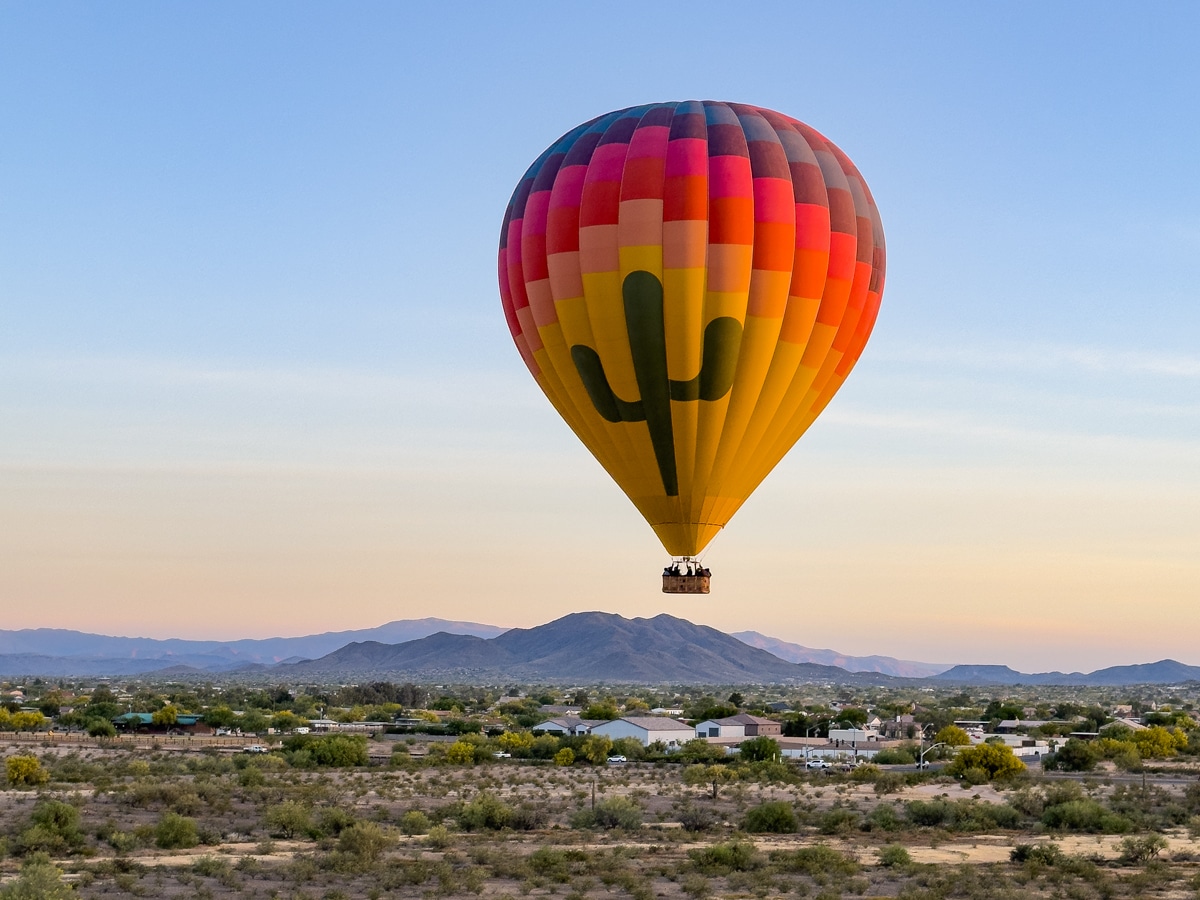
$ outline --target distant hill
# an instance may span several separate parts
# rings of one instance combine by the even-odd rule
[[[322,658],[276,669],[296,676],[333,675],[470,678],[486,677],[587,682],[688,683],[818,682],[885,683],[892,680],[887,675],[855,673],[831,666],[791,663],[717,630],[664,614],[650,619],[627,619],[615,614],[589,612],[572,614],[535,628],[511,630],[491,639],[441,634],[392,646],[372,642],[351,644]]]
[[[921,678],[935,675],[950,668],[950,664],[938,664],[896,659],[891,657],[874,655],[863,657],[850,656],[832,650],[814,649],[765,635],[755,631],[744,631],[731,634],[736,638],[750,645],[767,651],[785,660],[796,663],[812,663],[839,667],[851,672],[875,672],[902,677]]]
[[[306,636],[226,641],[204,641],[107,636],[62,629],[0,630],[0,676],[135,675],[179,665],[217,672],[258,664],[269,665],[290,659],[309,659],[322,656],[353,641],[372,640],[397,644],[441,632],[493,637],[506,631],[503,627],[433,618],[394,621],[374,628],[332,632]]]
[[[933,680],[964,685],[1016,685],[1113,686],[1141,684],[1173,684],[1200,680],[1200,666],[1189,666],[1170,659],[1153,663],[1110,667],[1086,674],[1054,672],[1033,674],[1024,674],[1002,665],[957,665],[935,676]]]

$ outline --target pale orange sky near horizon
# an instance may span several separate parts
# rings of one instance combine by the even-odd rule
[[[1200,666],[1200,215],[1196,55],[1200,4],[1166,4],[1147,17],[1081,3],[893,6],[832,5],[757,4],[757,18],[708,0],[682,8],[610,1],[602,18],[539,3],[471,8],[366,3],[350,9],[214,3],[119,7],[67,16],[55,5],[0,4],[0,198],[0,629],[55,627],[134,636],[232,639],[338,631],[427,616],[527,627],[582,609],[649,617],[664,612],[729,631],[753,630],[811,647],[935,662],[1002,663],[1027,672],[1092,669],[1169,658]],[[504,206],[526,166],[567,128],[614,108],[686,97],[729,99],[780,110],[828,134],[857,164],[878,202],[888,242],[887,281],[878,323],[857,367],[824,414],[711,545],[712,595],[665,597],[658,588],[666,556],[649,528],[550,408],[516,354],[499,304],[495,256]],[[626,30],[633,19],[658,36],[652,54]],[[854,36],[854,66],[839,40],[795,41],[807,34]]]

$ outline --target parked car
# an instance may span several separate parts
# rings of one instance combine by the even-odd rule
[[[622,764],[627,762],[626,756],[622,755],[615,755],[607,757],[607,764]]]
[[[511,758],[511,754],[508,752],[502,751],[498,751],[493,753],[493,757],[497,759],[504,759]]]
[[[816,758],[811,758],[806,763],[806,768],[811,769],[827,769],[832,767],[830,763],[822,759]]]
[[[261,754],[269,752],[265,746],[259,745],[249,745],[243,748],[243,753]]]

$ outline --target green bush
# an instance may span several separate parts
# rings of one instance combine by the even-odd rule
[[[30,826],[20,836],[20,848],[27,853],[45,852],[52,854],[60,854],[77,848],[84,843],[84,836],[80,830],[80,813],[73,805],[57,800],[45,800],[36,805],[31,815]]]
[[[866,817],[861,826],[866,831],[877,831],[892,832],[901,830],[906,824],[903,818],[897,810],[896,805],[888,803],[880,803]]]
[[[312,766],[327,767],[352,767],[368,765],[369,761],[367,738],[363,735],[294,735],[285,740],[283,746],[285,755],[290,763],[299,768],[307,768]]]
[[[431,826],[431,821],[425,813],[419,810],[410,810],[403,815],[400,820],[400,828],[403,833],[409,835],[426,834]]]
[[[469,831],[504,829],[509,823],[513,812],[511,807],[488,792],[481,792],[471,801],[464,805],[458,818],[460,826]]]
[[[860,867],[856,859],[824,844],[818,844],[789,852],[783,852],[772,855],[783,869],[812,876],[819,876],[823,874],[838,875],[851,875],[857,873]]]
[[[271,834],[287,839],[291,839],[298,834],[304,834],[312,830],[312,823],[310,811],[305,805],[293,800],[288,800],[268,808],[265,815],[265,822]]]
[[[166,812],[154,828],[153,832],[155,845],[162,849],[184,849],[196,846],[200,842],[196,823],[193,819],[185,817],[173,812]]]
[[[1035,845],[1019,844],[1010,852],[1010,860],[1015,863],[1023,864],[1029,862],[1037,863],[1048,866],[1054,866],[1063,860],[1063,853],[1057,845],[1050,843],[1043,843]]]
[[[878,752],[872,757],[872,762],[877,765],[911,765],[917,763],[917,755],[903,747],[885,749]]]
[[[827,835],[846,834],[860,826],[860,815],[852,810],[840,807],[835,807],[823,814],[818,822],[818,830],[823,834]]]
[[[798,829],[798,822],[793,807],[789,803],[782,801],[769,801],[750,809],[747,813],[743,825],[744,830],[751,833],[795,833]]]
[[[634,800],[623,797],[611,797],[598,802],[593,809],[581,809],[572,818],[572,824],[578,828],[599,827],[607,829],[623,828],[629,830],[641,828],[643,814],[641,806]]]
[[[49,857],[42,853],[36,853],[25,861],[17,878],[0,887],[0,900],[68,900],[75,895],[72,887],[62,881],[62,870],[53,865]]]
[[[1099,802],[1090,798],[1084,798],[1047,806],[1041,818],[1042,824],[1054,830],[1079,831],[1097,833],[1124,833],[1131,830],[1132,824],[1126,819],[1105,809]]]
[[[377,822],[360,821],[342,831],[338,838],[337,851],[353,858],[360,863],[369,864],[376,862],[393,842],[393,837],[384,830]]]
[[[911,864],[911,856],[905,847],[893,844],[879,848],[876,852],[881,866],[890,868],[907,866]]]
[[[763,862],[752,844],[740,841],[726,842],[703,848],[689,850],[688,855],[692,863],[700,870],[709,874],[726,874],[736,871],[746,871],[759,867]]]

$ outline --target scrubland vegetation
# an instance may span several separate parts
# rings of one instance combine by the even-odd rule
[[[908,761],[861,765],[849,771],[808,772],[772,752],[770,739],[748,742],[738,757],[697,741],[677,752],[594,736],[567,738],[535,733],[516,721],[532,704],[518,699],[506,713],[492,700],[486,713],[463,697],[431,691],[406,713],[452,699],[462,717],[428,724],[448,733],[292,734],[261,737],[270,752],[255,753],[190,738],[148,735],[134,743],[101,734],[73,744],[45,735],[0,734],[4,787],[0,792],[0,898],[115,897],[412,898],[455,897],[670,898],[747,897],[1047,898],[1200,897],[1200,768],[1180,700],[1152,703],[1168,743],[1113,731],[1107,738],[1061,743],[1050,774],[1014,765],[1008,749],[987,743],[960,749],[936,771],[919,771]],[[162,705],[184,710],[229,700],[208,689],[163,687],[153,692]],[[965,694],[925,700],[942,738],[955,738],[949,730]],[[693,713],[721,704],[751,709],[756,698],[713,692],[691,698]],[[814,718],[825,703],[818,699],[785,716]],[[275,691],[280,708],[312,694]],[[629,697],[600,695],[590,701],[625,707]],[[630,758],[629,764],[606,764],[614,751]],[[975,700],[976,719],[994,699]],[[879,709],[877,697],[861,699],[862,708]],[[95,693],[75,705],[86,711]]]

